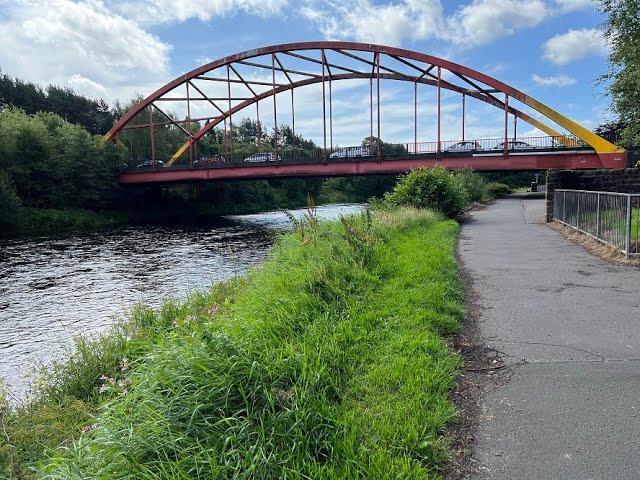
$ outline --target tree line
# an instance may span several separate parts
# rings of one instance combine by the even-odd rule
[[[39,112],[49,112],[57,114],[69,123],[80,125],[93,135],[103,134],[110,129],[116,118],[119,107],[112,109],[105,100],[96,100],[74,93],[71,89],[53,85],[49,85],[44,89],[38,85],[11,77],[7,74],[0,74],[0,108],[7,105],[16,106],[28,114],[35,114]]]

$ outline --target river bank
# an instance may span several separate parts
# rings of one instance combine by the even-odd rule
[[[441,435],[456,411],[448,398],[460,360],[447,345],[446,337],[458,331],[463,313],[454,255],[457,224],[429,211],[400,209],[324,223],[311,217],[297,226],[296,232],[280,238],[263,266],[244,277],[221,284],[204,293],[194,293],[184,302],[168,302],[157,310],[142,308],[98,343],[81,343],[71,360],[50,368],[31,405],[3,413],[5,435],[0,448],[0,464],[6,473],[18,475],[35,465],[34,479],[45,472],[52,478],[106,478],[137,474],[224,478],[251,471],[256,478],[307,475],[312,478],[434,478],[447,462],[447,439]]]
[[[220,217],[232,215],[245,215],[263,212],[274,206],[263,204],[228,204],[223,207],[204,202],[169,202],[160,202],[154,206],[142,206],[135,208],[96,210],[76,208],[56,209],[21,207],[12,226],[0,232],[0,239],[27,238],[106,232],[127,226],[158,225],[210,224]],[[318,204],[353,203],[346,195],[338,196],[332,195]],[[281,209],[294,209],[304,207],[305,203],[301,200],[279,203]]]
[[[263,213],[210,219],[206,221],[120,227],[110,231],[5,240],[0,241],[0,381],[4,381],[14,395],[23,399],[28,389],[30,371],[35,364],[46,363],[62,353],[76,335],[94,335],[102,332],[139,302],[158,308],[169,298],[180,300],[196,289],[207,289],[214,283],[244,274],[248,268],[262,260],[278,234],[291,228],[290,220],[284,212],[263,212]],[[317,207],[317,217],[327,219],[360,211],[363,206],[355,204],[339,204]],[[307,210],[289,210],[294,217],[299,218]]]

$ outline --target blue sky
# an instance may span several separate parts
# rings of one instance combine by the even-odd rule
[[[485,72],[528,93],[591,128],[607,118],[609,101],[594,81],[605,71],[607,48],[598,29],[603,20],[591,0],[382,0],[49,0],[0,0],[0,66],[5,73],[45,85],[51,83],[69,86],[82,94],[126,102],[136,93],[146,95],[173,78],[205,62],[240,51],[277,43],[326,39],[352,40],[398,46],[440,56]],[[356,143],[369,126],[359,125],[367,108],[368,88],[336,88],[336,144]],[[412,105],[411,87],[394,85],[383,85],[383,138],[394,142],[413,140],[412,112],[409,108],[406,122],[402,120],[403,105]],[[469,106],[469,136],[500,136],[500,113],[481,105]],[[312,106],[313,92],[304,98],[296,117],[301,134],[320,140],[317,106]],[[434,122],[431,114],[433,91],[420,92],[420,140],[433,139]],[[444,97],[444,138],[458,138],[459,110],[456,95]],[[522,125],[519,135],[537,133]],[[285,99],[282,121],[287,123]]]

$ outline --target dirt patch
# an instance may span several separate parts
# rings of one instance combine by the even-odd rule
[[[558,232],[570,242],[580,246],[593,255],[610,263],[621,265],[627,265],[640,266],[640,258],[630,259],[626,259],[623,254],[610,245],[603,244],[595,239],[561,223],[556,221],[546,224],[552,229]]]

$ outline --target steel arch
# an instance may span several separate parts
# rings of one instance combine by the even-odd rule
[[[124,115],[105,136],[107,140],[117,138],[117,134],[127,127],[130,121],[150,106],[158,108],[154,103],[179,87],[192,85],[195,89],[194,80],[207,79],[202,75],[226,66],[229,97],[228,107],[224,109],[210,101],[221,115],[206,117],[209,121],[197,133],[192,135],[184,130],[190,139],[173,155],[173,160],[178,158],[208,131],[242,109],[282,92],[317,83],[350,78],[389,79],[432,85],[461,93],[501,108],[553,136],[560,135],[556,130],[507,104],[510,97],[528,106],[591,146],[599,156],[624,156],[624,151],[572,120],[521,91],[494,78],[465,66],[438,57],[400,48],[352,42],[319,41],[275,45],[247,51],[222,58],[195,69],[171,81],[143,100]],[[258,93],[239,75],[234,67],[239,65],[255,66],[271,70],[273,76],[272,89]],[[283,54],[322,65],[322,75],[287,69],[276,55]],[[234,72],[253,94],[236,106],[231,105],[231,88],[230,69]],[[324,51],[332,51],[360,62],[371,67],[366,71],[358,71],[328,62]],[[412,76],[381,65],[382,56],[399,61],[419,73]],[[464,88],[430,72],[445,69],[473,88]],[[270,55],[272,60],[271,66],[255,64],[248,60]],[[275,71],[283,72],[290,82],[278,86],[275,81]],[[321,52],[321,60],[299,54],[300,50]],[[373,54],[373,61],[361,57],[352,52],[365,52]],[[289,74],[311,77],[293,82]],[[333,74],[330,68],[349,72],[345,74]],[[495,97],[495,93],[504,93],[505,102]],[[412,62],[419,62],[429,66],[421,67]],[[381,68],[389,73],[380,73]]]

